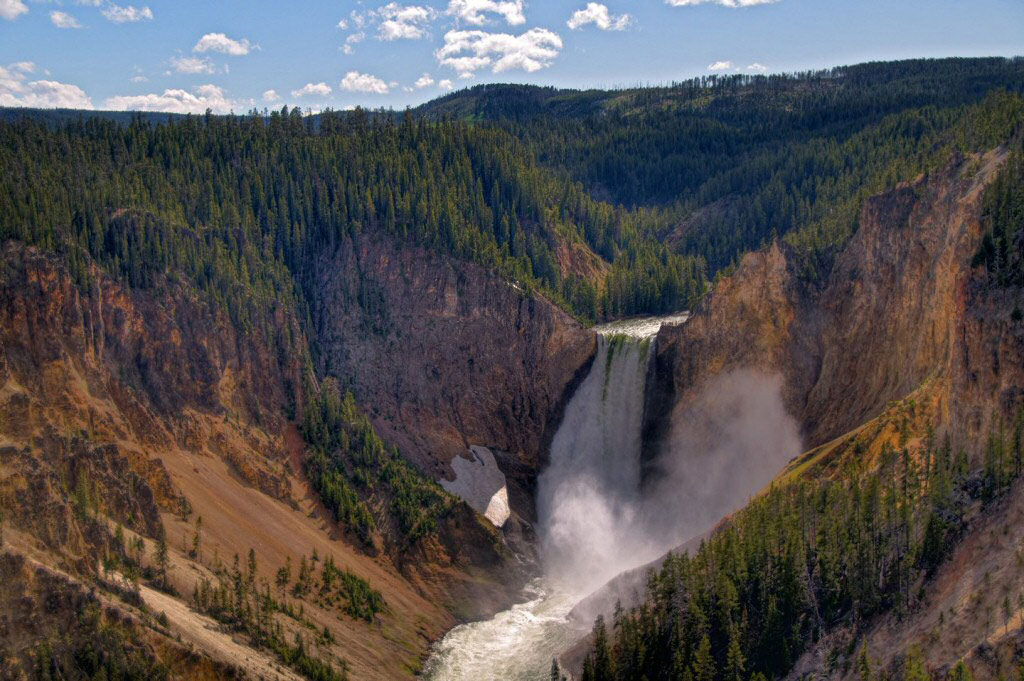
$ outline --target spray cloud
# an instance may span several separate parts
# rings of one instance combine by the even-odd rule
[[[698,395],[674,412],[669,437],[641,483],[640,456],[645,384],[653,339],[601,335],[593,368],[568,404],[563,421],[552,443],[550,464],[538,481],[538,512],[545,572],[562,587],[583,596],[617,574],[652,560],[706,530],[763,488],[790,458],[802,450],[796,424],[783,408],[780,378],[742,369],[710,379]]]

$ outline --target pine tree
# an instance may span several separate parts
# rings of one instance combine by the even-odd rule
[[[202,521],[202,516],[198,515],[196,520],[190,553],[190,557],[202,561],[201,554],[201,543]]]
[[[745,677],[745,668],[746,662],[740,645],[738,629],[734,624],[730,629],[729,642],[727,651],[724,681],[744,681]]]
[[[949,673],[949,681],[973,681],[973,676],[969,667],[965,664],[963,660],[959,660]]]
[[[168,579],[169,561],[168,547],[165,528],[161,522],[158,532],[156,548],[155,561],[161,577],[161,587],[166,591],[169,585]]]
[[[614,681],[614,672],[608,638],[607,630],[603,616],[599,615],[593,628],[592,669],[592,681]]]
[[[710,638],[705,634],[701,640],[695,654],[692,666],[693,681],[714,681],[716,673],[716,668],[714,659],[712,655]]]
[[[872,681],[872,673],[870,660],[866,641],[863,642],[857,659],[856,666],[857,676],[860,681]]]

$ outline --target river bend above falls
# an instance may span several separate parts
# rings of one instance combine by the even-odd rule
[[[457,626],[436,644],[422,676],[431,681],[540,681],[548,679],[552,659],[576,642],[589,628],[589,623],[573,621],[568,614],[580,599],[622,570],[641,565],[664,552],[663,545],[637,543],[633,531],[640,518],[639,461],[646,375],[654,338],[662,325],[683,323],[685,314],[629,319],[598,326],[598,351],[590,372],[571,399],[551,446],[550,464],[538,479],[538,526],[545,577],[530,584],[524,594],[526,601],[483,621]]]

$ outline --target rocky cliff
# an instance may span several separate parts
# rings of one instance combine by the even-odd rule
[[[741,368],[782,375],[786,409],[799,421],[806,446],[811,448],[844,434],[880,413],[889,402],[903,398],[932,376],[942,384],[945,398],[938,427],[956,423],[966,435],[982,433],[995,406],[1007,407],[1017,398],[1022,328],[1010,319],[1012,305],[984,285],[984,273],[970,268],[981,239],[980,206],[983,189],[995,176],[1006,156],[1000,149],[980,157],[960,158],[928,177],[923,176],[865,201],[855,234],[837,255],[830,271],[820,282],[800,277],[797,253],[779,242],[744,257],[735,274],[722,280],[684,326],[663,329],[659,338],[649,431],[655,440],[668,429],[674,409],[683,409],[711,376]]]
[[[320,294],[312,309],[325,374],[333,375],[352,388],[382,437],[436,478],[452,478],[451,458],[467,454],[471,445],[485,446],[497,452],[503,473],[527,480],[536,475],[573,382],[584,373],[595,350],[595,337],[555,305],[482,268],[418,248],[401,248],[392,241],[365,236],[345,243],[319,261],[318,274]]]

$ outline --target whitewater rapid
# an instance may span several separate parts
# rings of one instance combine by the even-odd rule
[[[424,669],[423,678],[433,681],[539,681],[548,679],[552,660],[587,631],[567,616],[577,599],[573,596],[553,589],[541,579],[528,585],[524,595],[530,599],[498,614],[489,620],[461,625],[453,629],[437,644]]]
[[[687,314],[624,320],[596,327],[598,347],[592,368],[567,405],[563,420],[552,442],[549,466],[538,479],[538,526],[545,577],[530,584],[524,595],[527,600],[487,620],[458,626],[436,644],[421,676],[430,681],[546,681],[549,677],[552,659],[580,639],[590,626],[568,617],[573,605],[620,571],[641,565],[664,550],[662,546],[648,542],[632,529],[639,519],[636,513],[640,496],[640,452],[646,378],[656,334],[662,325],[683,323]]]

